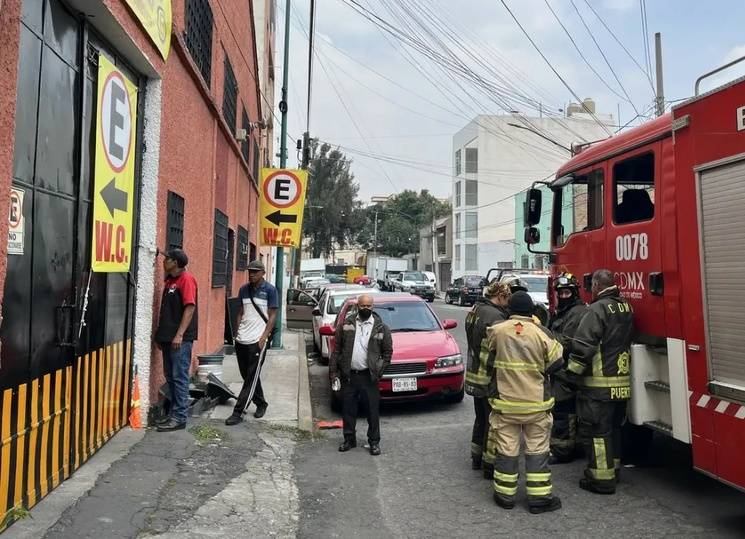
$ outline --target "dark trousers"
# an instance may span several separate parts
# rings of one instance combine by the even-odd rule
[[[575,389],[565,382],[556,380],[554,384],[554,393],[556,400],[553,412],[553,423],[550,443],[551,453],[558,462],[569,462],[574,459],[577,445],[577,414],[576,407],[577,393]]]
[[[370,371],[366,369],[362,371],[352,371],[348,380],[342,380],[342,400],[343,432],[345,440],[356,442],[356,426],[357,416],[360,400],[366,405],[368,412],[367,418],[368,424],[367,436],[369,444],[376,444],[380,442],[379,406],[380,396],[378,382],[372,378]]]
[[[235,347],[238,365],[243,381],[243,385],[234,409],[234,414],[240,415],[245,412],[249,402],[253,402],[257,407],[262,406],[267,404],[264,397],[260,379],[260,372],[264,362],[268,345],[268,343],[262,351],[258,343],[248,344],[243,344],[236,342]]]
[[[621,444],[621,428],[625,420],[627,401],[601,401],[592,399],[580,393],[577,400],[577,408],[579,423],[580,438],[585,444],[585,449],[588,456],[588,465],[585,471],[585,476],[597,490],[610,493],[615,492],[617,474],[620,470]]]
[[[487,438],[489,427],[489,418],[491,411],[491,407],[488,398],[484,397],[473,397],[475,413],[475,417],[472,431],[471,448],[471,458],[475,461],[481,461],[483,453],[486,451]]]

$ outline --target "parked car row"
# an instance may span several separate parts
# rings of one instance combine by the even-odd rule
[[[484,286],[487,284],[485,277],[478,275],[469,275],[454,280],[450,287],[446,290],[444,301],[449,304],[456,303],[461,306],[472,305],[476,302],[476,299],[482,295]]]

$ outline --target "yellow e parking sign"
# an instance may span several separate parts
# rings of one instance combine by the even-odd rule
[[[260,213],[261,245],[267,246],[298,247],[301,233],[307,181],[307,171],[290,169],[274,169],[266,168],[261,170]]]
[[[92,270],[96,272],[129,272],[133,234],[134,173],[137,96],[137,87],[103,55],[99,55],[96,136],[92,244]]]

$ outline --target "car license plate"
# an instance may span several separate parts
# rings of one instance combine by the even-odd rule
[[[400,392],[417,391],[417,378],[393,378],[392,381],[392,392]]]

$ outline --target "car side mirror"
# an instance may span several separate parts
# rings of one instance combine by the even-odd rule
[[[317,307],[313,309],[312,314],[314,316],[322,316],[322,314],[319,308]]]
[[[325,336],[333,336],[335,332],[333,326],[329,325],[321,325],[319,329],[319,334]]]
[[[447,319],[443,321],[443,329],[448,330],[456,328],[458,325],[457,321],[452,319]]]
[[[542,192],[540,189],[532,188],[527,191],[524,209],[524,227],[532,227],[540,223],[542,206]]]
[[[533,226],[525,229],[524,238],[524,242],[528,245],[537,245],[540,241],[540,230]]]

